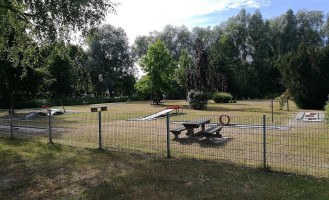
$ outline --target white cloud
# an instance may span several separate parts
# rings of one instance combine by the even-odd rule
[[[137,35],[147,35],[149,32],[154,30],[161,31],[166,24],[180,25],[184,24],[191,28],[191,23],[187,20],[194,16],[202,15],[218,11],[227,10],[234,8],[241,8],[245,7],[252,8],[258,8],[270,5],[270,0],[117,0],[121,5],[117,7],[117,11],[118,15],[111,14],[107,17],[106,22],[117,27],[121,27],[126,31],[131,45],[133,42]]]

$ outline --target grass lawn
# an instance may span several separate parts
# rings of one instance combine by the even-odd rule
[[[81,148],[66,147],[59,145],[50,145],[16,140],[0,139],[0,199],[329,199],[329,180],[312,178],[272,172],[265,172],[258,169],[238,167],[233,165],[185,159],[154,159],[152,156],[100,151]]]
[[[270,100],[243,100],[236,103],[219,103],[217,104],[210,100],[209,102],[207,110],[203,110],[199,111],[190,109],[188,103],[184,100],[166,100],[164,105],[150,105],[148,101],[132,102],[123,103],[119,103],[101,104],[104,105],[109,105],[108,109],[110,112],[137,113],[153,113],[164,109],[168,106],[173,105],[181,105],[184,107],[184,111],[188,114],[207,115],[211,115],[219,113],[232,115],[235,116],[259,116],[266,115],[270,116],[271,114]],[[299,111],[295,104],[291,101],[289,104],[290,111],[286,111],[286,107],[283,108],[283,110],[279,110],[279,106],[277,102],[274,103],[274,116],[281,117],[291,117],[295,116],[295,113]],[[90,105],[81,105],[79,106],[67,106],[66,109],[71,110],[82,112],[90,112]]]
[[[123,103],[114,103],[94,104],[97,105],[108,105],[108,112],[126,113],[130,113],[149,114],[160,111],[171,105],[182,105],[185,113],[195,115],[211,115],[226,114],[232,116],[255,116],[260,117],[264,115],[271,116],[271,100],[242,100],[235,103],[215,103],[211,100],[209,101],[207,110],[196,110],[190,109],[188,103],[184,100],[166,100],[164,105],[150,105],[148,101],[125,102]],[[289,106],[290,111],[287,111],[286,106],[280,111],[278,102],[274,102],[274,117],[295,117],[296,113],[304,111],[311,111],[309,110],[304,110],[297,108],[294,102],[290,101]],[[80,113],[77,117],[85,115],[82,113],[90,113],[90,107],[94,105],[79,105],[75,106],[65,106],[65,109]],[[0,117],[8,116],[8,111],[5,109],[0,109]],[[17,109],[16,112],[19,113],[28,113],[32,111],[31,109]],[[63,107],[58,106],[59,110]],[[70,118],[70,115],[66,116]]]

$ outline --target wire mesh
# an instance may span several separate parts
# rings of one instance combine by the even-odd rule
[[[189,158],[208,160],[230,163],[237,165],[253,167],[263,167],[264,163],[270,170],[288,172],[303,175],[310,175],[318,177],[329,177],[329,135],[328,122],[309,122],[299,121],[292,118],[284,118],[274,117],[273,123],[270,117],[266,118],[265,130],[266,136],[266,160],[264,160],[264,128],[263,117],[239,116],[230,116],[230,122],[227,126],[227,117],[222,117],[222,125],[218,115],[204,115],[172,114],[170,118],[169,130],[184,128],[183,123],[195,120],[210,120],[205,125],[205,130],[215,127],[223,126],[220,132],[221,138],[217,136],[209,138],[197,134],[202,130],[202,126],[192,129],[198,136],[194,137],[188,136],[186,130],[182,131],[176,139],[174,134],[170,133],[170,152],[172,157]],[[34,117],[26,117],[26,113],[22,112],[13,114],[12,121],[9,114],[0,117],[0,137],[9,137],[13,126],[13,137],[19,139],[37,140],[45,142],[49,141],[50,126],[53,142],[65,145],[92,148],[99,148],[99,123],[99,113],[76,113],[68,115],[53,116],[49,125],[49,116],[41,114]],[[102,148],[111,151],[123,151],[133,153],[143,153],[163,157],[167,156],[167,131],[166,116],[149,120],[143,120],[139,118],[148,114],[101,112],[101,136]]]
[[[107,113],[102,116],[102,120],[104,120],[104,123],[102,123],[102,132],[103,136],[102,138],[104,150],[105,149],[121,151],[138,152],[142,152],[162,156],[166,155],[166,130],[167,130],[165,118],[154,120],[134,120],[142,116],[140,114],[118,113]]]
[[[267,163],[272,170],[290,172],[303,175],[310,175],[320,177],[329,177],[329,135],[328,122],[324,121],[320,121],[314,122],[310,121],[306,122],[301,120],[297,120],[290,118],[281,118],[275,117],[273,124],[268,117],[268,126],[271,127],[279,126],[280,128],[267,130]]]
[[[9,113],[6,113],[6,114],[0,117],[0,137],[5,138],[6,138],[10,137],[11,129],[11,119]]]
[[[185,135],[186,131],[181,133],[178,140],[173,140],[174,136],[172,134],[171,150],[174,156],[185,157],[190,157],[200,159],[207,159],[232,163],[239,165],[259,167],[262,163],[263,147],[262,139],[263,137],[263,133],[262,129],[256,128],[255,129],[242,126],[238,126],[243,124],[250,125],[258,125],[262,126],[262,118],[256,117],[230,117],[231,122],[229,126],[224,126],[220,122],[218,115],[182,115],[171,118],[170,128],[173,129],[182,127],[182,123],[198,119],[210,119],[210,123],[206,124],[205,129],[218,126],[223,126],[220,132],[223,138],[212,138],[209,142],[205,137],[201,137],[190,140],[185,138],[190,138]],[[201,126],[194,130],[196,133],[202,130]],[[228,123],[224,121],[223,124]]]
[[[11,133],[14,139],[18,139],[31,140],[48,141],[49,125],[49,119],[46,112],[42,113],[36,113],[35,115],[31,115],[27,116],[23,109],[23,111],[13,113],[10,117],[10,114],[3,116],[0,120],[0,134],[5,137],[11,137]]]

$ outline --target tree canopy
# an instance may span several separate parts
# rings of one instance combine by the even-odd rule
[[[244,8],[235,16],[213,27],[194,27],[191,31],[184,25],[180,26],[166,25],[162,31],[154,31],[146,35],[138,36],[132,46],[129,46],[127,35],[123,29],[107,25],[99,25],[107,13],[114,13],[117,4],[109,0],[98,0],[72,1],[16,0],[12,1],[0,0],[0,61],[1,65],[0,84],[0,100],[10,102],[9,107],[14,108],[13,97],[20,99],[36,98],[48,96],[77,96],[83,94],[103,95],[107,93],[111,96],[150,95],[159,96],[165,93],[171,98],[184,98],[186,88],[184,83],[194,63],[204,67],[198,56],[202,54],[207,56],[207,69],[204,74],[199,74],[205,84],[204,89],[211,85],[214,86],[211,91],[223,89],[223,80],[227,83],[226,91],[238,99],[271,97],[278,96],[288,88],[298,106],[306,108],[319,108],[323,105],[328,93],[327,80],[327,55],[329,31],[329,16],[321,11],[300,10],[295,13],[291,10],[271,19],[264,19],[260,11],[248,13]],[[72,37],[79,35],[82,40],[88,39],[84,49],[79,45],[72,45]],[[138,77],[135,67],[138,63],[147,74],[134,86]],[[202,51],[194,51],[194,42],[198,37],[203,45]],[[316,87],[311,83],[315,81],[318,83]],[[313,97],[320,101],[312,101]],[[66,89],[58,90],[59,86]],[[223,79],[218,79],[220,74]]]
[[[162,94],[168,92],[172,89],[171,84],[170,84],[174,77],[174,71],[176,67],[176,62],[172,58],[169,51],[165,48],[165,44],[159,38],[155,43],[149,46],[147,54],[141,58],[140,64],[143,70],[147,73],[148,79],[145,79],[145,81],[149,80],[151,83],[151,89],[152,93],[157,99],[161,98]]]
[[[1,69],[4,74],[12,76],[14,70],[19,79],[11,77],[15,81],[6,81],[6,79],[2,79],[6,86],[6,90],[9,94],[9,107],[14,108],[14,93],[17,92],[18,87],[13,85],[22,84],[22,81],[28,77],[27,72],[32,70],[41,63],[46,63],[42,53],[42,48],[53,45],[59,41],[69,41],[70,35],[74,32],[79,31],[83,34],[87,33],[89,29],[99,24],[105,17],[108,12],[115,12],[115,8],[116,4],[108,0],[96,0],[76,1],[62,0],[58,1],[28,0],[16,0],[10,1],[4,0],[0,0],[0,55],[0,61],[6,63],[6,67]]]
[[[108,90],[110,94],[120,92],[120,87],[117,87],[121,84],[119,83],[125,80],[124,78],[128,76],[134,75],[135,71],[132,54],[131,53],[126,34],[122,28],[116,28],[110,25],[105,25],[92,31],[91,35],[88,41],[89,47],[89,55],[91,59],[89,66],[91,69],[91,79],[95,87],[96,91],[100,94]],[[131,86],[133,90],[133,85]]]

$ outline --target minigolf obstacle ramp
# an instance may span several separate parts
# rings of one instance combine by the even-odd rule
[[[130,119],[126,120],[129,121],[140,121],[153,120],[162,116],[166,115],[166,114],[171,112],[175,110],[173,109],[167,109],[160,111],[156,113],[146,116],[138,118]]]

